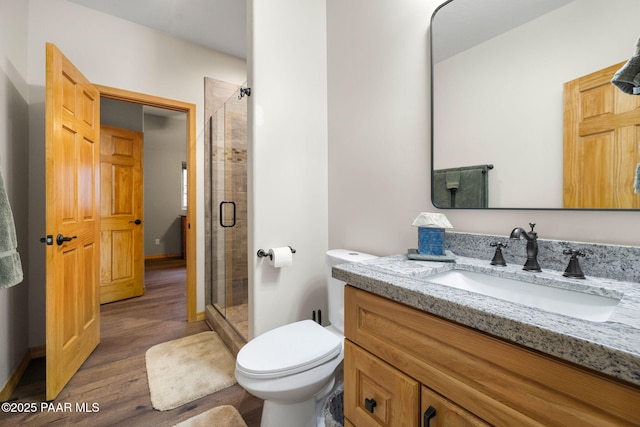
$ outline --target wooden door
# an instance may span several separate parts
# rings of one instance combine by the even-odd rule
[[[46,228],[47,232],[46,263],[46,400],[54,399],[98,344],[100,339],[99,294],[99,239],[100,225],[99,202],[99,92],[53,44],[46,45]]]
[[[564,84],[564,184],[563,195],[565,208],[596,208],[635,209],[640,208],[640,195],[634,194],[634,182],[636,167],[640,162],[640,97],[626,94],[616,88],[610,81],[616,71],[622,68],[623,62]]]
[[[143,168],[142,164],[143,150],[143,135],[139,132],[101,125],[100,149],[101,169],[101,210],[100,304],[106,303],[142,295],[144,291],[143,196]]]

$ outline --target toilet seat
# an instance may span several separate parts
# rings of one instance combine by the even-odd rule
[[[255,338],[245,345],[237,355],[236,369],[248,378],[276,378],[291,375],[315,368],[340,355],[342,350],[342,339],[310,319],[282,326],[267,332]]]

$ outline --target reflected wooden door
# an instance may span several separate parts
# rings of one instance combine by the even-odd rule
[[[46,51],[46,228],[47,232],[46,263],[46,401],[54,399],[99,343],[100,337],[99,296],[99,235],[100,225],[99,202],[99,139],[100,133],[99,112],[99,92],[53,44],[46,44]]]
[[[564,84],[564,182],[563,195],[565,208],[600,208],[633,209],[640,208],[640,196],[633,192],[636,165],[640,163],[640,97],[626,94],[617,89],[610,81],[616,71],[622,68],[623,62]]]
[[[101,225],[100,300],[101,304],[142,295],[144,291],[143,226],[143,174],[142,170],[143,144],[143,135],[139,132],[102,125],[100,138],[101,164]]]

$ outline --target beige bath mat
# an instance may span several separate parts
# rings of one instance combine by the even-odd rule
[[[234,406],[227,405],[222,406],[211,409],[175,425],[174,427],[209,427],[213,426],[228,427],[247,427],[247,425]]]
[[[215,332],[209,331],[160,344],[150,348],[146,353],[146,362],[147,374],[152,404],[155,409],[163,411],[172,409],[235,384],[235,359]]]

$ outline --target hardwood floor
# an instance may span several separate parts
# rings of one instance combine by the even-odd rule
[[[249,427],[259,426],[263,401],[252,396],[236,384],[228,388],[169,411],[156,411],[151,405],[145,366],[145,351],[156,344],[209,330],[204,321],[190,323],[186,321],[186,293],[184,260],[147,261],[145,277],[146,293],[140,297],[108,304],[101,306],[101,341],[99,345],[55,400],[49,404],[45,403],[45,358],[32,360],[9,401],[22,404],[35,403],[37,408],[35,413],[8,414],[0,411],[0,426],[24,425],[35,426],[53,425],[128,426],[170,426],[217,406],[232,405],[237,408]],[[76,411],[76,404],[98,411]]]

